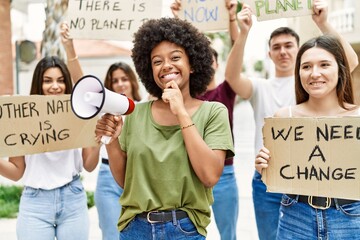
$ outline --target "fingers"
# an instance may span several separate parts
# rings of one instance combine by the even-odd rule
[[[111,137],[116,133],[118,132],[120,126],[121,128],[122,124],[122,119],[120,116],[116,116],[109,114],[104,114],[97,122],[95,132],[97,140],[100,140],[102,136],[107,136]]]
[[[269,161],[271,157],[270,156],[270,151],[264,147],[259,151],[259,152],[256,157],[255,162],[255,167],[257,171],[261,174],[262,170],[268,167],[268,161]]]

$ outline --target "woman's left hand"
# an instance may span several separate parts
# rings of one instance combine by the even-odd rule
[[[185,108],[183,101],[183,97],[181,92],[178,86],[175,81],[171,81],[166,84],[166,85],[162,95],[162,99],[165,103],[169,103],[170,104],[170,108],[172,112],[174,115],[178,115],[180,112],[181,111],[186,111]]]

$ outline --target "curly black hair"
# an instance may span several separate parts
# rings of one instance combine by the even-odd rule
[[[151,60],[151,52],[161,41],[168,41],[177,45],[183,48],[188,56],[191,68],[193,72],[190,76],[189,86],[190,88],[190,95],[194,98],[205,91],[208,84],[209,84],[214,73],[212,66],[213,56],[208,38],[189,22],[175,18],[161,18],[159,19],[152,19],[145,22],[135,34],[135,37],[133,41],[134,45],[132,52],[132,58],[137,72],[148,93],[160,99],[162,95],[162,90],[155,82],[153,76]]]

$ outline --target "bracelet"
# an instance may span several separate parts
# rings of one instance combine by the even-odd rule
[[[78,56],[74,56],[76,57],[66,60],[69,62],[74,61],[78,59]]]
[[[230,22],[232,22],[236,21],[236,16],[234,19],[230,19]]]
[[[186,126],[181,127],[182,130],[193,126],[196,124],[193,123],[191,124],[190,124]]]

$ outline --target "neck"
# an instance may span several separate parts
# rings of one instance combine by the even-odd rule
[[[216,84],[215,78],[212,78],[211,82],[208,84],[206,91],[209,91],[215,89],[217,85]]]
[[[309,109],[316,117],[321,116],[334,116],[338,115],[341,110],[343,110],[343,108],[339,105],[337,97],[330,97],[325,100],[326,99],[321,99],[311,98],[307,101],[307,105]]]

